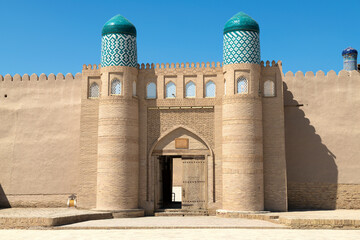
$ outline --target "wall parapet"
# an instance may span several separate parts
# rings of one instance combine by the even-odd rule
[[[360,72],[355,70],[351,71],[342,70],[337,74],[334,70],[330,70],[326,75],[325,72],[321,70],[318,70],[315,75],[312,71],[309,71],[304,74],[302,71],[298,71],[294,74],[293,72],[289,71],[284,75],[286,79],[287,78],[314,78],[312,77],[323,78],[323,77],[332,78],[337,77],[342,78],[347,77],[360,76]]]
[[[83,70],[97,70],[101,68],[101,64],[87,64],[89,65],[83,64]]]
[[[270,62],[269,60],[265,61],[267,62],[261,61],[260,65],[262,66],[260,67],[282,67],[282,61],[280,60],[276,62],[277,61],[273,60],[272,59],[271,64],[270,66]]]
[[[198,63],[190,62],[192,63],[187,62],[185,63],[155,63],[157,64],[151,63],[144,63],[138,64],[138,68],[141,69],[182,69],[187,68],[185,69],[194,68],[221,68],[223,64],[219,62],[205,62],[207,63],[201,62],[202,63],[196,62]]]
[[[47,75],[43,73],[38,76],[37,74],[33,73],[31,76],[27,74],[25,74],[21,76],[20,74],[16,74],[13,76],[9,74],[7,74],[4,76],[0,75],[0,82],[20,82],[33,81],[37,81],[58,80],[74,80],[81,79],[82,75],[81,73],[76,73],[75,77],[70,73],[68,73],[64,76],[61,72],[56,75],[52,73],[47,76]]]

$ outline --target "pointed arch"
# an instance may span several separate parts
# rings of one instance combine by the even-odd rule
[[[241,77],[237,79],[237,94],[247,94],[248,92],[248,81],[245,77]]]
[[[132,92],[133,96],[135,96],[137,95],[136,86],[136,81],[133,81],[132,87],[133,93]]]
[[[111,86],[111,95],[121,95],[122,93],[122,84],[120,80],[116,79],[114,79],[113,81],[112,79]]]
[[[194,82],[192,81],[190,81],[186,84],[185,89],[185,97],[188,98],[192,98],[196,97],[196,86]]]
[[[100,93],[99,85],[95,82],[94,82],[90,85],[89,92],[89,98],[98,98]]]
[[[216,87],[215,83],[211,80],[210,80],[206,83],[205,92],[205,97],[216,97]]]
[[[274,97],[275,95],[275,85],[274,81],[270,80],[266,80],[268,81],[265,81],[264,86],[264,96],[267,97]]]
[[[193,134],[203,141],[203,142],[209,150],[211,157],[213,157],[213,152],[211,147],[207,140],[200,134],[196,131],[195,130],[183,125],[177,125],[172,128],[166,131],[152,144],[148,154],[148,158],[150,159],[154,150],[158,143],[159,143],[166,137],[175,131],[179,129],[183,129]]]
[[[166,95],[165,93],[166,98],[175,98],[176,96],[176,86],[174,82],[171,81],[167,83],[165,89],[167,90],[165,91]]]
[[[146,98],[149,99],[155,99],[157,98],[156,85],[154,82],[151,82],[147,84],[146,89]]]

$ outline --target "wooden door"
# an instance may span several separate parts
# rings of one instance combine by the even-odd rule
[[[182,156],[183,172],[182,198],[182,209],[194,210],[199,209],[206,209],[206,163],[205,156]]]

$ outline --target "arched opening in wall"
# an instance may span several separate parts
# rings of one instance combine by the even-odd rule
[[[216,86],[214,82],[210,80],[210,81],[207,82],[205,88],[205,97],[215,97],[216,95]]]
[[[95,82],[94,82],[90,85],[89,92],[89,98],[98,98],[99,96],[99,85]]]
[[[120,80],[116,79],[114,79],[111,83],[111,95],[121,95],[122,91],[122,84]]]
[[[196,95],[196,86],[194,82],[190,81],[186,84],[185,91],[185,97],[188,98],[194,98]]]
[[[213,191],[213,177],[207,177],[213,175],[213,168],[207,167],[213,164],[213,155],[208,144],[200,137],[191,130],[189,130],[184,127],[176,127],[166,133],[155,142],[150,150],[149,159],[150,165],[148,168],[154,172],[149,173],[151,177],[149,186],[153,186],[153,192],[150,196],[150,200],[155,202],[154,211],[161,211],[168,208],[176,208],[185,210],[196,211],[200,209],[206,210],[209,199],[208,192]]]
[[[240,77],[237,81],[237,93],[240,94],[247,94],[248,92],[248,80],[244,77]]]
[[[157,98],[156,89],[156,84],[152,82],[148,84],[146,88],[146,98],[149,99],[155,99]]]
[[[272,80],[268,80],[264,82],[264,96],[267,97],[274,97],[275,95],[275,84]]]
[[[137,95],[136,88],[136,81],[133,81],[133,87],[132,85],[133,92],[132,94],[134,95],[132,96],[136,96]]]
[[[176,87],[175,83],[174,83],[170,81],[170,83],[169,81],[166,85],[166,89],[165,87],[166,95],[165,93],[166,98],[175,98],[176,96]]]

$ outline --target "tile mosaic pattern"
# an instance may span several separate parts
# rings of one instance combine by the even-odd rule
[[[257,32],[249,31],[235,31],[229,32],[224,34],[223,58],[225,64],[245,63],[249,63],[260,64],[260,48],[259,35]]]
[[[112,66],[120,66],[137,67],[137,52],[136,37],[126,34],[107,34],[102,37],[101,61],[101,67]]]
[[[357,53],[348,53],[344,55],[343,56],[343,69],[348,71],[357,70],[358,70],[357,61]]]

